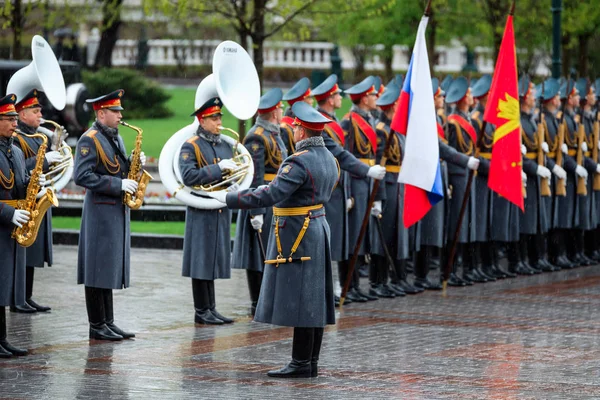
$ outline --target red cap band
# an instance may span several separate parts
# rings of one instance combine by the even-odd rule
[[[270,108],[264,109],[258,109],[258,114],[265,114],[275,110],[276,109],[281,107],[282,105],[281,101],[274,106]]]
[[[367,91],[360,93],[355,94],[351,94],[349,95],[351,100],[354,101],[358,100],[363,97],[370,94],[375,92],[375,87],[373,86],[371,86]]]
[[[299,101],[301,101],[310,96],[311,94],[311,90],[310,88],[302,95],[294,99],[288,100],[287,101],[290,106]]]
[[[112,99],[104,101],[99,101],[94,103],[92,108],[96,111],[107,108],[114,107],[120,107],[121,105],[121,101],[118,97],[118,99]]]
[[[340,91],[338,84],[336,83],[330,90],[324,93],[319,95],[315,95],[315,100],[316,98],[317,102],[320,102],[326,99],[330,96],[331,96]]]
[[[324,129],[325,123],[312,123],[306,122],[301,120],[296,117],[293,123],[294,125],[298,125],[311,130],[320,131]]]

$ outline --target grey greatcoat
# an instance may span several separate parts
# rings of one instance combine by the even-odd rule
[[[312,257],[309,261],[282,264],[278,266],[271,264],[266,265],[258,304],[255,316],[255,321],[283,326],[300,327],[320,327],[335,323],[334,296],[329,243],[330,231],[325,215],[325,211],[322,207],[305,215],[274,217],[267,252],[267,259],[276,259],[278,254],[277,241],[274,230],[277,223],[283,257],[289,257],[291,249],[298,236],[307,217],[309,218],[309,225],[293,257]],[[227,194],[227,205],[231,208],[249,208],[275,206],[283,209],[287,208],[304,207],[327,203],[338,179],[338,169],[334,157],[325,147],[322,137],[312,137],[304,140],[296,144],[297,153],[287,158],[283,163],[275,180],[270,185]]]
[[[345,133],[345,147],[348,151],[362,162],[371,166],[375,164],[376,154],[370,141],[367,134],[361,129],[355,119],[362,118],[372,131],[375,139],[376,137],[374,126],[370,113],[364,111],[353,105],[351,111],[359,115],[351,121],[350,118],[345,118],[340,124]],[[348,220],[350,253],[352,252],[357,243],[364,216],[367,211],[368,200],[370,195],[371,181],[369,177],[350,174],[350,197],[354,200],[352,209],[348,213]],[[369,252],[369,230],[376,227],[369,227],[367,234],[360,245],[359,255],[363,255]],[[384,191],[380,190],[377,195],[376,200],[382,200],[385,195]]]
[[[37,238],[33,244],[26,248],[26,265],[30,267],[44,267],[45,263],[52,266],[52,211],[49,207],[40,225]],[[14,142],[23,152],[26,158],[26,166],[29,172],[34,168],[37,160],[36,155],[43,140],[35,138],[31,138],[18,134],[17,138]],[[36,130],[32,128],[20,121],[18,123],[18,129],[27,134],[34,134]],[[49,165],[44,158],[43,173],[49,172]],[[50,139],[46,151],[50,151]]]
[[[549,148],[549,152],[546,157],[546,164],[548,168],[552,169],[556,163],[556,156],[560,150],[558,144],[558,136],[559,122],[555,114],[549,111],[544,109],[542,113],[545,135],[545,140],[548,144]],[[557,203],[556,188],[557,178],[553,174],[551,181],[551,186],[552,196],[541,198],[542,212],[545,212],[549,229],[556,229],[554,217],[554,209]]]
[[[199,209],[188,206],[186,212],[186,227],[185,231],[182,276],[205,280],[226,279],[230,278],[230,266],[231,250],[230,237],[231,211],[225,207],[218,209]],[[223,175],[217,163],[224,159],[229,159],[233,157],[232,147],[224,141],[210,142],[200,135],[203,129],[199,126],[197,135],[187,141],[181,148],[179,159],[179,167],[183,183],[187,186],[195,186],[221,180]],[[204,133],[208,138],[209,133]]]
[[[486,129],[480,142],[481,146],[479,156],[480,164],[473,182],[475,188],[476,204],[477,204],[474,221],[475,219],[476,242],[486,242],[490,241],[492,218],[496,211],[492,204],[493,197],[492,192],[488,186],[488,178],[492,147],[494,130],[494,126],[490,124],[486,124]],[[478,139],[482,134],[483,120],[484,110],[480,103],[471,115],[471,122],[477,133]]]
[[[403,218],[404,184],[398,183],[398,176],[404,152],[405,136],[394,131],[386,164],[386,175],[380,186],[385,192],[385,200],[382,205],[382,217],[380,222],[385,243],[392,258],[400,260],[409,259],[409,230],[404,227]],[[381,119],[376,125],[376,131],[379,139],[377,160],[378,164],[383,156],[383,151],[390,137],[390,129],[391,121],[383,112]],[[371,248],[371,254],[376,254],[385,258],[385,252],[375,217],[371,216],[370,242]]]
[[[570,229],[579,227],[579,216],[578,203],[576,191],[577,181],[577,176],[575,172],[577,166],[575,157],[577,149],[577,144],[576,135],[578,126],[574,118],[575,114],[567,110],[564,119],[566,121],[565,142],[569,149],[569,154],[563,154],[563,167],[567,173],[566,196],[555,196],[555,201],[553,213],[553,227],[560,229]]]
[[[268,130],[270,124],[264,122],[259,118],[256,123],[244,138],[244,145],[251,155],[254,166],[254,175],[251,188],[256,188],[272,181],[283,159],[287,158],[287,151],[279,133],[279,127],[275,125],[272,130]],[[251,225],[251,217],[258,215],[263,215],[263,226],[260,233],[263,245],[266,247],[270,233],[272,214],[272,207],[256,209],[241,210],[238,214],[235,239],[233,247],[231,268],[263,271],[264,264],[257,236],[257,232]]]
[[[550,226],[547,214],[544,212],[540,187],[540,178],[537,174],[538,165],[537,160],[537,153],[541,145],[537,136],[538,127],[533,115],[521,110],[520,118],[522,131],[522,141],[527,149],[526,154],[523,158],[523,170],[527,175],[527,179],[526,196],[524,200],[524,212],[520,214],[520,233],[529,235],[542,234],[548,232]],[[551,169],[554,165],[554,161],[549,158],[545,162],[545,166]]]
[[[330,226],[331,234],[330,243],[331,257],[333,261],[344,261],[350,258],[353,247],[351,247],[349,240],[349,231],[348,212],[346,209],[346,201],[350,196],[350,174],[361,177],[366,177],[369,169],[367,165],[361,162],[343,147],[345,142],[345,138],[342,139],[335,131],[337,128],[343,135],[343,130],[336,121],[335,116],[319,109],[322,114],[335,121],[326,125],[322,135],[326,147],[337,160],[341,170],[340,179],[329,200],[325,205],[326,214],[326,218]]]
[[[593,206],[595,203],[595,194],[593,190],[593,183],[597,164],[591,157],[593,148],[599,144],[594,142],[593,131],[594,117],[592,113],[588,112],[584,112],[582,121],[585,131],[585,140],[589,150],[584,155],[584,161],[583,165],[586,169],[588,173],[587,183],[587,196],[578,196],[579,220],[579,229],[588,230],[596,229],[597,211]]]
[[[25,248],[21,247],[11,235],[15,227],[11,221],[15,211],[14,207],[0,202],[0,307],[20,305],[25,304]],[[29,179],[23,154],[19,148],[12,144],[12,139],[0,137],[0,200],[14,200],[25,199],[27,186]],[[10,180],[11,173],[14,173],[14,182],[12,185],[6,180]]]
[[[288,155],[295,152],[295,146],[293,136],[293,126],[292,124],[295,116],[290,107],[286,110],[285,115],[280,124],[280,136],[286,148],[286,151]]]
[[[89,130],[79,139],[75,157],[74,180],[77,185],[84,187],[86,191],[83,208],[78,251],[78,273],[77,282],[86,286],[107,289],[120,289],[129,287],[130,279],[130,209],[123,204],[122,179],[127,179],[129,166],[123,141],[116,130],[109,130],[95,122]]]
[[[451,237],[456,230],[463,200],[466,190],[469,174],[469,170],[450,163],[448,164],[449,182],[451,187],[452,199],[450,203],[448,232]],[[472,185],[468,204],[461,227],[458,243],[471,243],[475,241],[476,232],[475,229],[478,222],[475,218],[476,203],[475,190],[476,185]],[[448,144],[458,151],[468,156],[474,156],[475,146],[470,135],[461,127],[456,123],[448,121]],[[455,113],[470,123],[470,117],[456,110]]]

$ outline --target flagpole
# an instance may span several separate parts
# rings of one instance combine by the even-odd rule
[[[443,295],[446,295],[447,284],[454,262],[458,241],[464,218],[470,197],[475,170],[469,170],[468,180],[459,215],[456,230],[455,230],[452,242],[444,270],[443,279]],[[478,158],[483,138],[487,127],[487,122],[484,118],[479,136],[476,143],[474,157]],[[509,13],[510,16],[514,16],[515,6],[516,0],[513,0]],[[461,134],[458,131],[457,134]]]
[[[349,264],[347,275],[345,278],[344,285],[340,297],[340,307],[343,306],[352,278],[354,272],[355,266],[361,246],[363,240],[365,236],[369,221],[372,207],[380,185],[381,180],[375,180],[367,205],[367,208],[362,223],[358,238],[353,251]],[[392,141],[391,139],[396,132],[392,129],[389,136],[391,140],[387,140],[382,157],[380,161],[381,166],[385,167],[387,161],[387,157]],[[431,14],[431,0],[428,0],[426,8],[424,12],[424,17],[429,17]]]

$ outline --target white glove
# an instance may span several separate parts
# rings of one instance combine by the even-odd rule
[[[346,211],[348,211],[352,209],[354,205],[354,201],[353,198],[350,198],[346,199]],[[600,163],[599,166],[600,168]]]
[[[383,167],[379,165],[375,165],[371,167],[370,167],[368,171],[367,176],[372,178],[376,180],[381,180],[385,177],[386,171],[385,167]]]
[[[581,149],[583,152],[587,152],[588,151],[588,147],[586,142],[584,140],[581,144]]]
[[[552,171],[557,177],[558,178],[562,180],[562,179],[566,179],[567,173],[566,175],[566,171],[560,166],[558,165],[555,165],[552,170]]]
[[[521,152],[524,156],[527,153],[527,149],[525,145],[521,144]]]
[[[543,142],[541,146],[544,153],[548,153],[549,151],[549,147],[547,142]]]
[[[208,196],[219,201],[220,202],[225,204],[226,202],[227,191],[214,191],[214,192],[210,192],[204,193]]]
[[[122,181],[121,190],[127,193],[132,194],[136,191],[138,187],[138,183],[134,180],[128,179],[123,179]]]
[[[596,173],[600,174],[600,164],[597,164]]]
[[[140,161],[142,166],[145,166],[146,164],[147,159],[144,152],[142,151],[140,154]]]
[[[551,171],[547,168],[543,166],[538,166],[537,169],[536,174],[542,178],[550,178],[551,176]]]
[[[256,215],[251,218],[250,222],[253,229],[259,231],[257,230],[261,230],[264,222],[264,218],[262,214],[258,215]]]
[[[45,186],[47,184],[47,180],[46,179],[45,174],[40,174],[38,183],[39,183],[40,186]]]
[[[30,212],[25,210],[22,210],[16,209],[11,220],[12,223],[18,227],[21,228],[23,224],[28,222],[30,219]]]
[[[218,162],[218,165],[221,170],[221,171],[228,170],[234,170],[237,168],[237,164],[231,159],[225,159]]]
[[[561,147],[561,151],[565,154],[568,154],[568,148],[567,144],[563,143]]]
[[[522,170],[522,178],[523,186],[526,187],[527,187],[527,176]]]
[[[240,185],[236,183],[234,183],[225,190],[228,192],[236,192],[240,190]]]
[[[62,159],[62,158],[61,154],[57,151],[50,151],[45,154],[46,162],[47,160],[48,164],[52,164],[60,162]]]
[[[480,162],[480,160],[476,158],[470,156],[467,164],[467,168],[471,169],[471,170],[475,171],[479,168]]]
[[[382,202],[380,201],[374,201],[371,211],[371,215],[375,217],[379,217],[379,216],[382,212]]]
[[[579,177],[586,178],[587,180],[588,174],[587,170],[583,167],[579,165],[577,165],[575,172]]]

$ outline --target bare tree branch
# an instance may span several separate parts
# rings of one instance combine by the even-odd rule
[[[283,27],[299,14],[309,8],[314,4],[320,0],[310,0],[302,6],[297,9],[286,17],[283,22],[274,28],[271,32],[267,33],[265,33],[264,38],[265,39],[275,34],[280,31]]]

